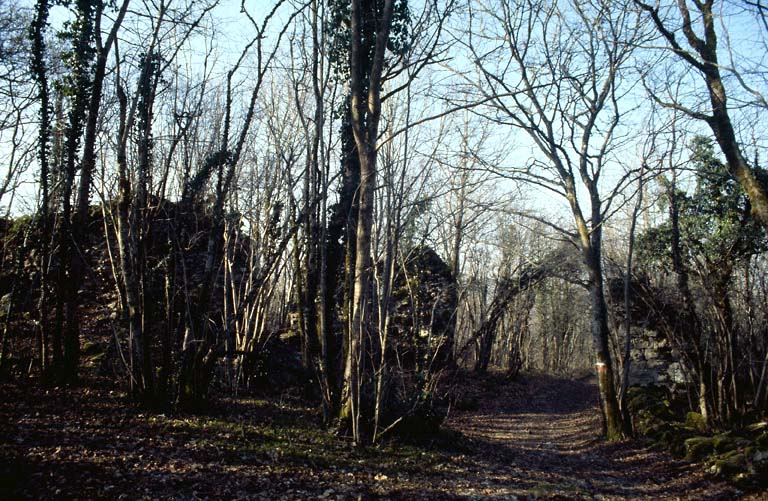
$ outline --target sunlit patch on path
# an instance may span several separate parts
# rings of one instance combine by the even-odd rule
[[[649,451],[637,442],[610,444],[599,438],[601,424],[595,384],[591,381],[573,381],[541,376],[530,376],[475,396],[479,408],[473,411],[454,411],[449,419],[449,426],[472,438],[478,444],[479,452],[472,460],[470,469],[480,477],[486,475],[496,491],[480,484],[464,491],[468,495],[491,496],[587,498],[609,499],[634,498],[697,499],[738,497],[740,493],[727,484],[716,482],[706,477],[700,468],[675,459],[661,452]]]

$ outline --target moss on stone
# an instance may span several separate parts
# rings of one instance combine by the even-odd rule
[[[704,459],[714,452],[715,448],[714,443],[714,439],[711,437],[696,436],[688,439],[684,442],[686,454],[686,458],[690,460],[699,461]]]
[[[755,441],[755,443],[759,448],[768,450],[768,431],[767,431],[760,434]]]
[[[747,461],[745,455],[742,453],[735,453],[737,454],[732,454],[727,457],[715,456],[711,462],[710,472],[715,475],[720,477],[729,478],[733,477],[739,474],[747,472]]]
[[[686,418],[685,422],[687,426],[700,433],[704,433],[708,431],[708,427],[703,417],[700,413],[696,412],[689,412],[686,414]]]
[[[713,437],[713,441],[714,451],[721,454],[727,452],[735,450],[737,446],[736,442],[732,436],[728,433],[723,433]]]

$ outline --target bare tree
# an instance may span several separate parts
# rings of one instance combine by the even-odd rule
[[[680,111],[693,118],[704,122],[710,127],[726,160],[730,175],[739,182],[749,197],[754,215],[768,228],[768,189],[758,178],[753,168],[745,158],[732,120],[728,102],[728,94],[718,53],[718,24],[715,0],[696,1],[678,0],[675,7],[662,9],[659,4],[653,5],[638,0],[634,0],[635,4],[648,14],[661,37],[665,40],[670,50],[688,67],[703,79],[709,101],[709,113],[687,106],[679,100],[670,101],[654,93],[653,98],[662,105]],[[696,11],[691,11],[690,3]]]
[[[526,133],[540,154],[524,165],[507,174],[509,178],[528,183],[564,199],[573,217],[576,231],[559,228],[580,248],[588,274],[588,288],[591,294],[592,331],[607,435],[613,440],[623,437],[627,428],[621,417],[615,390],[602,271],[602,234],[604,220],[611,214],[614,197],[631,175],[625,173],[606,195],[602,187],[603,179],[611,165],[611,157],[620,142],[620,123],[624,112],[622,97],[632,87],[625,78],[625,68],[635,46],[642,35],[635,14],[624,5],[604,1],[561,3],[520,1],[510,4],[506,2],[486,2],[470,7],[470,22],[466,44],[478,71],[479,82],[467,81],[480,95],[480,99],[490,97],[488,117],[498,123],[518,128]]]

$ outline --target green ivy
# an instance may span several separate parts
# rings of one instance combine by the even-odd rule
[[[681,248],[684,259],[690,267],[695,262],[702,262],[712,274],[731,269],[733,265],[768,249],[768,243],[764,229],[751,215],[751,207],[748,198],[739,184],[729,176],[725,165],[717,158],[712,140],[698,135],[690,144],[690,165],[695,173],[695,187],[690,194],[675,187],[675,197],[678,204]],[[638,239],[638,257],[646,263],[659,266],[668,271],[671,267],[672,228],[669,220],[645,232]],[[668,194],[672,188],[667,179],[661,179]],[[661,199],[662,206],[669,207],[670,200],[668,195]],[[765,171],[756,166],[761,178],[765,179]]]

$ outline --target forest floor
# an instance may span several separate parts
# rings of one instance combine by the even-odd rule
[[[764,499],[764,493],[743,493],[728,484],[708,477],[702,466],[676,459],[664,452],[650,450],[637,440],[611,444],[599,437],[601,425],[596,383],[594,379],[578,381],[541,376],[529,376],[511,385],[501,386],[486,383],[485,395],[478,399],[479,409],[469,412],[457,412],[449,420],[448,425],[470,437],[477,446],[476,465],[472,468],[477,476],[483,476],[490,485],[485,489],[471,490],[484,497],[532,497],[576,499]]]
[[[596,390],[592,381],[572,381],[543,376],[525,376],[512,383],[495,374],[462,382],[465,411],[452,410],[438,443],[417,445],[392,444],[362,449],[319,429],[317,412],[291,395],[259,399],[222,400],[206,415],[166,415],[140,412],[125,405],[122,393],[98,383],[67,389],[0,384],[0,499],[102,498],[117,499],[158,498],[191,499],[210,498],[291,499],[588,499],[656,498],[709,499],[759,498],[766,493],[742,493],[727,484],[706,477],[702,467],[681,462],[661,452],[648,451],[636,440],[614,445],[600,440]]]

